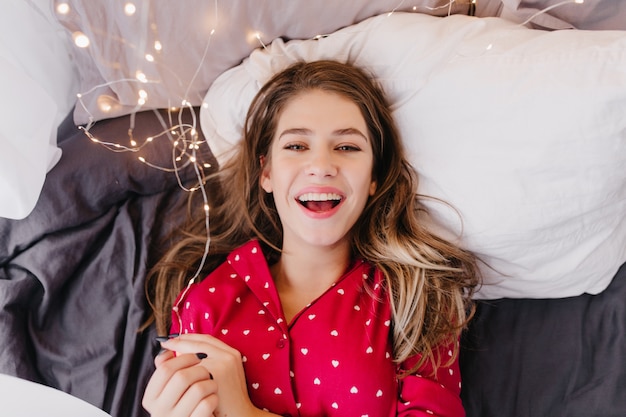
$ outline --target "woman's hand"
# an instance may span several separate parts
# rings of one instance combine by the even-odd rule
[[[217,383],[211,379],[211,375],[204,367],[200,366],[201,358],[194,354],[183,354],[176,356],[170,350],[162,353],[155,358],[156,371],[152,376],[145,391],[142,404],[147,411],[154,417],[160,416],[175,417],[207,417],[212,416],[218,404]]]
[[[207,404],[215,408],[207,407],[203,409],[206,414],[208,409],[217,417],[226,415],[239,416],[267,416],[268,414],[256,408],[249,398],[243,366],[240,352],[214,337],[203,334],[185,334],[162,343],[162,347],[168,350],[174,351],[181,357],[189,357],[197,359],[194,366],[201,368],[207,373],[202,375],[209,375],[210,381],[217,386],[217,391],[202,398]],[[209,394],[204,385],[197,390],[205,394]],[[206,354],[205,358],[198,360],[197,353]],[[215,403],[211,402],[216,394],[220,401]],[[190,377],[184,381],[189,381],[194,378]],[[204,417],[212,415],[208,412]],[[157,373],[160,367],[157,363]],[[165,361],[177,359],[179,357]]]

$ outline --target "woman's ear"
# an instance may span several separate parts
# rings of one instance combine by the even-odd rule
[[[259,158],[260,164],[261,166],[260,185],[267,193],[271,193],[272,191],[271,181],[270,176],[270,172],[269,168],[266,163],[266,158],[263,154]]]
[[[373,196],[375,194],[377,187],[377,182],[374,180],[373,180],[370,185],[369,192],[369,196]]]

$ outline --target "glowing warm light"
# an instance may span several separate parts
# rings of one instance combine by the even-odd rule
[[[99,110],[104,113],[108,113],[111,112],[118,103],[116,99],[106,94],[102,94],[97,97],[96,102],[97,105]]]
[[[62,15],[66,15],[69,13],[70,9],[69,5],[66,3],[59,3],[56,8],[57,13]]]
[[[247,42],[251,44],[256,44],[260,42],[262,45],[262,35],[260,32],[256,31],[252,31],[248,33],[246,37]]]
[[[136,6],[132,3],[126,3],[124,7],[124,11],[127,16],[131,16],[135,14],[136,10]]]
[[[145,163],[145,158],[140,156],[139,158],[138,156],[138,160]]]
[[[209,210],[209,205],[207,204],[205,204],[204,207],[205,212],[208,212]]]
[[[76,46],[80,47],[81,48],[85,48],[89,46],[90,42],[89,38],[82,32],[78,31],[77,31],[72,34],[72,38]]]
[[[157,41],[154,42],[154,48],[156,51],[160,51],[162,50],[162,46],[161,42],[157,40]]]
[[[140,81],[144,83],[148,82],[147,81],[147,78],[145,74],[142,72],[138,70],[136,73],[136,78]]]
[[[584,2],[584,0],[575,0],[575,3],[579,4],[583,4]]]
[[[137,146],[137,142],[135,140],[131,140],[130,143],[132,147],[133,145],[133,147]]]
[[[154,62],[154,56],[150,54],[146,54],[145,57],[145,59],[149,62]]]

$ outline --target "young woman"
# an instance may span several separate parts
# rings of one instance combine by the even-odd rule
[[[161,343],[165,351],[155,358],[156,370],[147,387],[143,403],[152,416],[428,416],[462,416],[457,340],[471,313],[470,296],[479,279],[474,256],[430,233],[421,222],[425,213],[417,194],[417,175],[405,158],[403,147],[382,92],[361,69],[332,61],[295,64],[272,78],[260,91],[250,106],[239,151],[217,172],[221,188],[209,190],[219,200],[211,206],[210,253],[204,264],[208,277],[187,287],[187,281],[200,264],[205,245],[204,218],[191,224],[189,233],[163,258],[148,281],[158,332],[180,334]]]

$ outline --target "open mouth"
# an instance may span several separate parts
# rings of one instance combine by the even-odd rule
[[[307,193],[298,197],[298,202],[309,210],[316,212],[324,212],[332,210],[335,207],[341,203],[342,197],[341,195],[334,193]]]

